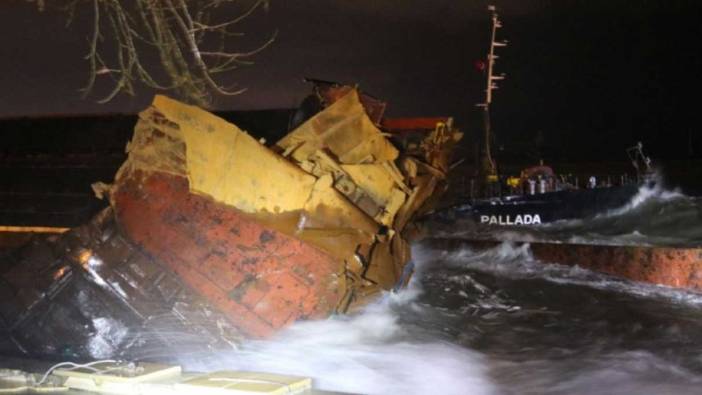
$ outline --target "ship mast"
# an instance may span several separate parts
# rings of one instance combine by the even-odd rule
[[[495,53],[496,47],[503,47],[507,45],[507,40],[500,42],[496,41],[496,36],[497,30],[502,26],[495,6],[489,5],[488,9],[492,14],[492,21],[491,38],[489,52],[487,56],[487,77],[485,95],[485,101],[476,105],[483,108],[484,136],[481,168],[481,172],[488,184],[497,181],[497,168],[491,153],[491,135],[490,112],[490,106],[492,99],[492,91],[498,88],[495,81],[504,79],[506,74],[494,75],[494,67],[495,61],[498,57]]]

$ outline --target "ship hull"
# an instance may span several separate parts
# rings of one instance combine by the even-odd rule
[[[144,251],[174,273],[189,287],[208,300],[248,337],[264,337],[297,319],[326,317],[334,311],[342,296],[340,283],[342,268],[337,260],[313,246],[264,225],[240,211],[203,196],[190,193],[187,178],[161,173],[143,173],[137,172],[122,180],[113,194],[116,220],[123,232]]]
[[[178,275],[146,253],[121,231],[111,209],[107,208],[89,222],[62,235],[56,240],[36,240],[2,257],[0,268],[0,353],[4,356],[12,355],[64,360],[118,358],[145,360],[171,360],[181,353],[196,353],[211,350],[231,350],[244,338],[244,334],[232,324],[230,318],[213,307],[212,303],[186,284]]]
[[[515,247],[525,249],[533,259],[545,264],[558,264],[579,267],[632,281],[688,290],[695,292],[702,292],[702,248],[696,247],[632,246],[545,243],[532,243],[516,242],[511,244]],[[433,246],[454,250],[465,248],[478,252],[493,249],[499,246],[504,242],[493,240],[429,239],[424,241]]]
[[[536,226],[542,224],[561,220],[590,218],[598,214],[622,207],[629,203],[638,191],[638,186],[634,185],[577,190],[567,190],[531,195],[508,196],[499,198],[476,200],[437,212],[434,216],[445,221],[460,220],[468,220],[481,224],[503,226]]]
[[[9,258],[0,256],[0,350],[27,355],[94,359],[121,357],[159,359],[168,354],[234,348],[244,338],[265,338],[298,320],[319,319],[361,308],[383,292],[403,287],[411,275],[409,240],[414,217],[426,208],[445,183],[446,151],[461,135],[443,122],[426,136],[425,150],[415,154],[401,153],[370,120],[356,90],[352,90],[270,147],[224,120],[195,107],[160,96],[140,116],[127,150],[128,156],[111,184],[94,183],[95,194],[109,200],[110,206],[88,223],[53,240],[30,246]]]

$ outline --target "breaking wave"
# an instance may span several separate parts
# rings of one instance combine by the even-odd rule
[[[596,394],[601,393],[624,394],[697,393],[702,377],[698,348],[690,346],[702,343],[702,319],[697,317],[702,304],[702,295],[658,286],[630,282],[577,267],[544,263],[534,259],[528,246],[506,242],[482,251],[471,249],[457,238],[432,238],[413,246],[413,258],[417,269],[409,288],[397,293],[390,293],[358,314],[295,324],[269,341],[245,341],[236,352],[182,355],[180,361],[187,370],[210,370],[227,369],[263,371],[313,377],[317,388],[330,391],[371,394],[523,394]]]
[[[636,194],[624,206],[598,214],[591,218],[564,220],[532,227],[508,226],[481,226],[469,221],[451,223],[447,226],[432,222],[427,225],[435,236],[450,238],[483,239],[530,242],[565,242],[583,244],[624,245],[649,245],[688,246],[702,244],[702,198],[686,196],[678,190],[668,190],[660,181],[641,186]]]
[[[541,262],[533,257],[528,244],[516,245],[510,242],[503,242],[495,247],[482,251],[477,251],[465,246],[456,249],[448,250],[437,249],[433,251],[434,259],[442,261],[449,265],[458,266],[464,269],[477,271],[515,280],[533,279],[538,278],[554,283],[566,285],[578,285],[603,290],[649,298],[658,298],[693,306],[702,307],[702,294],[684,291],[670,287],[631,281],[579,267],[545,262]]]
[[[621,207],[610,210],[605,213],[597,215],[596,218],[602,216],[616,216],[623,215],[634,210],[644,204],[651,202],[662,203],[676,199],[688,198],[678,189],[669,190],[665,188],[660,175],[656,174],[653,181],[640,186],[637,193],[632,197],[628,203]]]
[[[189,370],[211,371],[217,369],[233,369],[261,371],[313,377],[317,388],[325,390],[369,394],[428,394],[436,391],[437,385],[442,386],[441,394],[490,394],[495,392],[486,374],[486,368],[483,357],[478,353],[456,345],[432,339],[428,341],[412,336],[400,322],[401,310],[421,311],[415,300],[421,292],[418,281],[412,281],[410,288],[399,293],[389,293],[380,301],[368,307],[359,314],[348,316],[337,316],[326,320],[296,323],[269,341],[246,341],[238,351],[204,356],[182,356],[180,362]]]
[[[541,237],[539,241],[561,240],[574,243],[620,245],[654,245],[683,246],[698,245],[702,240],[702,199],[687,196],[676,190],[666,190],[659,181],[652,185],[643,185],[627,204],[619,208],[613,209],[589,219],[560,221],[546,226],[539,230]]]
[[[577,267],[537,261],[526,244],[513,243],[545,241],[614,244],[659,244],[684,245],[702,242],[702,201],[655,185],[642,187],[626,206],[583,220],[563,221],[535,228],[500,228],[487,230],[468,224],[453,224],[450,229],[430,229],[432,236],[412,248],[417,270],[409,288],[398,293],[390,293],[358,314],[295,324],[269,341],[245,341],[236,352],[182,355],[180,362],[189,370],[240,369],[265,371],[313,377],[317,389],[369,394],[523,394],[604,394],[698,394],[702,376],[698,344],[702,344],[701,294],[666,287],[633,282]],[[486,250],[471,249],[462,239],[476,236],[507,241]]]
[[[420,256],[432,270],[426,270],[423,281],[425,288],[434,290],[426,295],[425,308],[434,312],[432,318],[454,335],[451,340],[483,353],[488,362],[493,383],[502,394],[696,394],[702,381],[698,344],[702,339],[702,319],[698,318],[702,302],[702,295],[669,288],[630,282],[577,267],[549,264],[535,260],[527,246],[504,243],[484,251],[476,251],[459,245],[456,240],[430,239],[423,242]]]

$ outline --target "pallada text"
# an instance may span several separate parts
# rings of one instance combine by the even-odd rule
[[[541,219],[539,214],[523,214],[525,215],[518,214],[513,218],[509,215],[494,215],[490,216],[486,215],[480,215],[480,222],[483,223],[499,225],[528,225],[541,224]]]

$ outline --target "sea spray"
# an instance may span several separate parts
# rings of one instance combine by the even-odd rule
[[[503,242],[494,247],[479,252],[467,247],[463,247],[447,252],[439,240],[429,240],[423,244],[426,251],[431,251],[431,243],[437,243],[441,246],[432,254],[445,265],[494,275],[515,280],[532,279],[536,278],[559,284],[583,286],[642,297],[667,300],[683,304],[702,307],[702,294],[682,290],[674,288],[645,283],[630,281],[579,267],[538,261],[534,259],[529,248],[529,244],[516,244],[509,242]],[[428,252],[427,256],[433,255]]]
[[[622,245],[635,245],[694,246],[702,244],[702,198],[686,196],[677,190],[665,189],[661,182],[643,184],[634,196],[623,206],[598,214],[593,217],[564,220],[543,224],[537,227],[497,227],[481,226],[475,223],[458,223],[447,225],[432,223],[428,225],[432,230],[432,237],[477,240],[475,239],[504,240],[519,242],[561,242],[583,244]]]
[[[652,180],[641,185],[636,194],[632,197],[628,203],[621,207],[609,210],[607,212],[599,214],[597,217],[604,216],[619,216],[627,213],[643,205],[652,201],[659,202],[664,202],[676,199],[686,198],[686,196],[677,189],[669,190],[665,188],[660,173],[656,173],[652,178]]]
[[[358,314],[334,317],[321,321],[298,322],[268,341],[244,341],[239,351],[204,355],[183,355],[179,361],[189,370],[209,371],[219,369],[232,369],[264,371],[313,377],[317,387],[325,390],[369,394],[488,394],[495,393],[494,388],[487,376],[485,362],[480,354],[457,345],[436,340],[427,342],[409,334],[399,321],[402,310],[422,315],[422,308],[416,304],[416,297],[422,292],[419,279],[425,269],[420,265],[408,289],[395,293],[390,293]]]
[[[702,341],[701,295],[669,288],[633,283],[572,266],[548,264],[534,259],[524,245],[504,243],[489,250],[479,252],[463,246],[460,241],[434,238],[423,241],[423,257],[430,261],[422,281],[424,292],[417,301],[425,307],[421,317],[432,317],[421,323],[423,328],[448,341],[481,352],[489,368],[489,374],[500,393],[561,394],[697,394],[702,378],[698,344]]]

